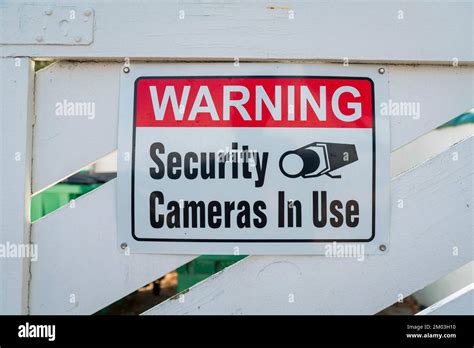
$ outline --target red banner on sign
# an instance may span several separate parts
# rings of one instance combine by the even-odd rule
[[[374,107],[373,102],[374,94],[372,81],[368,78],[328,77],[188,77],[182,78],[162,77],[141,77],[136,80],[135,89],[135,127],[261,127],[372,128],[373,124]]]

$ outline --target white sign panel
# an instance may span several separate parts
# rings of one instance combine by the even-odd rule
[[[238,67],[222,64],[171,65],[163,64],[137,64],[121,74],[120,103],[118,197],[119,233],[118,244],[132,252],[206,254],[326,254],[337,250],[336,245],[360,245],[364,253],[387,252],[389,232],[389,134],[388,118],[379,116],[378,104],[387,97],[387,78],[374,66],[347,67],[330,65],[279,65],[251,64]]]

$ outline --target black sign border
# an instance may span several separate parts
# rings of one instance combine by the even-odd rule
[[[131,228],[132,236],[136,241],[157,242],[187,242],[236,243],[326,243],[339,242],[343,243],[364,242],[366,243],[372,241],[375,237],[375,223],[376,185],[376,137],[375,128],[376,124],[375,109],[375,90],[373,80],[367,77],[329,76],[314,76],[292,75],[246,75],[242,76],[238,75],[228,75],[226,76],[141,76],[136,79],[134,85],[133,127],[132,152],[131,185]],[[135,190],[134,186],[135,182],[135,151],[136,129],[136,107],[137,85],[140,80],[155,79],[207,79],[239,78],[243,79],[250,78],[259,78],[264,79],[273,78],[295,78],[318,79],[334,79],[357,80],[365,80],[370,82],[372,93],[372,152],[373,156],[372,167],[372,233],[370,239],[194,239],[172,238],[141,238],[136,236],[135,231],[135,204],[134,200]]]

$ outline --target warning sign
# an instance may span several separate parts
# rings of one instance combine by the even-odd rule
[[[388,244],[388,122],[377,117],[376,95],[387,87],[380,77],[369,76],[267,75],[175,76],[150,74],[145,65],[140,65],[133,76],[134,66],[121,80],[118,211],[119,217],[119,244],[131,252],[232,254],[324,254],[324,243],[363,243],[369,247],[366,252],[376,252]]]

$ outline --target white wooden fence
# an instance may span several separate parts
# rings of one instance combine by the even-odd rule
[[[1,19],[1,94],[0,243],[37,243],[39,256],[35,263],[25,258],[0,258],[0,314],[88,314],[93,313],[198,256],[126,255],[116,247],[116,184],[113,180],[77,200],[73,206],[66,206],[31,224],[28,217],[31,196],[117,149],[119,75],[124,59],[160,62],[201,62],[205,64],[233,64],[237,58],[241,64],[348,64],[385,64],[389,76],[390,100],[420,102],[422,117],[391,116],[391,150],[396,150],[474,106],[474,5],[470,2],[370,2],[348,1],[329,2],[293,1],[183,1],[108,1],[91,0],[86,5],[77,1],[8,1],[0,3]],[[473,260],[473,170],[474,140],[472,136],[392,180],[390,248],[384,256],[368,256],[363,263],[353,259],[312,256],[250,256],[191,288],[179,301],[170,299],[145,313],[150,314],[202,313],[245,314],[285,313],[302,314],[373,314]],[[54,104],[63,100],[96,102],[96,119],[76,118],[65,121],[54,114]],[[33,59],[51,58],[60,61],[37,73],[33,71]]]

